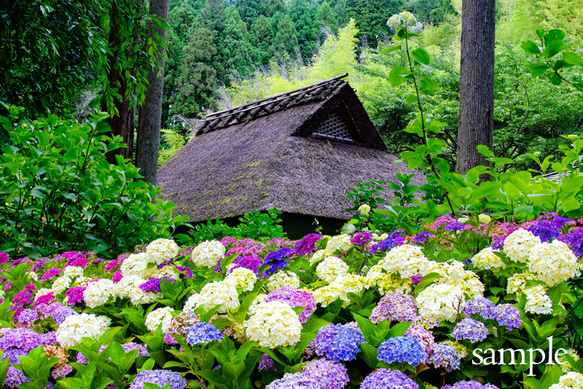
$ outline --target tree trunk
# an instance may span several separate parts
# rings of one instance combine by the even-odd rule
[[[457,173],[463,174],[477,165],[489,165],[484,156],[477,152],[477,145],[485,145],[491,148],[493,139],[494,76],[495,36],[495,0],[463,0],[462,9],[462,26],[460,76],[459,111]]]
[[[143,177],[143,181],[156,185],[157,179],[158,159],[160,136],[162,106],[164,67],[164,53],[163,48],[158,55],[160,62],[160,73],[158,76],[158,69],[148,72],[148,86],[146,91],[144,104],[140,108],[138,128],[138,137],[136,149],[136,166],[140,168],[140,173]],[[151,14],[159,17],[166,21],[168,20],[169,4],[169,0],[150,0],[149,10]],[[157,34],[167,41],[167,34],[166,30],[150,25],[148,35],[150,37]]]
[[[119,70],[114,66],[120,53],[114,50],[113,55],[108,55],[108,59],[110,71],[108,75],[108,80],[110,87],[117,88],[122,100],[115,98],[113,102],[118,113],[109,117],[106,121],[110,124],[112,136],[122,136],[123,140],[127,147],[114,150],[107,153],[106,158],[110,163],[116,164],[116,155],[121,155],[125,158],[133,158],[133,146],[135,123],[135,111],[134,107],[130,107],[130,100],[126,97],[128,85],[127,80],[121,75]],[[122,44],[118,19],[119,14],[115,7],[112,7],[111,24],[111,28],[109,36],[109,47],[114,48],[120,48]],[[103,111],[109,111],[104,102]]]

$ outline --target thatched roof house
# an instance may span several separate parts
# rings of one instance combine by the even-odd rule
[[[394,173],[408,173],[406,165],[394,165],[395,157],[388,153],[385,145],[352,88],[343,79],[345,75],[235,108],[208,115],[199,128],[197,135],[158,171],[158,184],[167,195],[166,199],[176,204],[178,213],[190,215],[190,222],[238,217],[253,210],[267,210],[277,207],[286,219],[303,218],[344,221],[351,215],[343,210],[352,206],[352,200],[345,198],[346,190],[361,182],[380,180],[386,182],[398,182]],[[383,196],[391,197],[391,191],[384,191]],[[424,179],[418,178],[413,182],[418,184]]]

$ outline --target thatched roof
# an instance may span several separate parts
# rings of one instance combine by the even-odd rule
[[[351,87],[339,77],[229,110],[209,115],[199,129],[199,133],[158,171],[158,182],[167,199],[176,204],[178,213],[190,215],[190,222],[229,218],[255,210],[268,210],[275,207],[287,213],[346,219],[351,216],[343,210],[352,206],[352,200],[346,198],[345,191],[360,182],[379,180],[386,182],[398,182],[394,173],[409,173],[406,166],[393,164],[395,158],[388,153],[380,136]],[[416,177],[412,183],[420,184],[425,180]],[[381,195],[391,197],[390,190]]]

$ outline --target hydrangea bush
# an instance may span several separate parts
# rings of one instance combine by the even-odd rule
[[[296,242],[277,237],[265,242],[228,237],[181,247],[169,239],[157,239],[113,260],[103,260],[92,252],[67,252],[33,261],[0,253],[0,349],[2,353],[0,372],[7,371],[3,386],[143,388],[147,386],[230,388],[541,388],[580,388],[583,381],[581,354],[582,317],[580,278],[583,220],[570,220],[551,213],[525,223],[459,220],[447,215],[421,227],[415,235],[405,235],[402,230],[373,233],[364,231],[334,236],[311,234]]]

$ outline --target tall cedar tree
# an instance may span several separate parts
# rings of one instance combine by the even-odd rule
[[[136,166],[140,168],[140,172],[146,182],[156,185],[157,181],[158,158],[160,139],[161,120],[165,54],[163,47],[158,54],[159,68],[149,70],[148,75],[148,85],[146,90],[144,103],[140,108],[137,144],[136,151]],[[151,14],[166,22],[168,20],[169,0],[150,0],[149,10]],[[166,41],[167,37],[166,28],[152,23],[147,27],[149,28],[148,35],[151,39],[155,33]]]
[[[494,77],[495,43],[495,0],[463,0],[462,9],[462,26],[461,49],[458,142],[457,172],[462,174],[479,165],[488,165],[485,157],[477,151],[477,145],[485,145],[491,148],[493,140]]]

